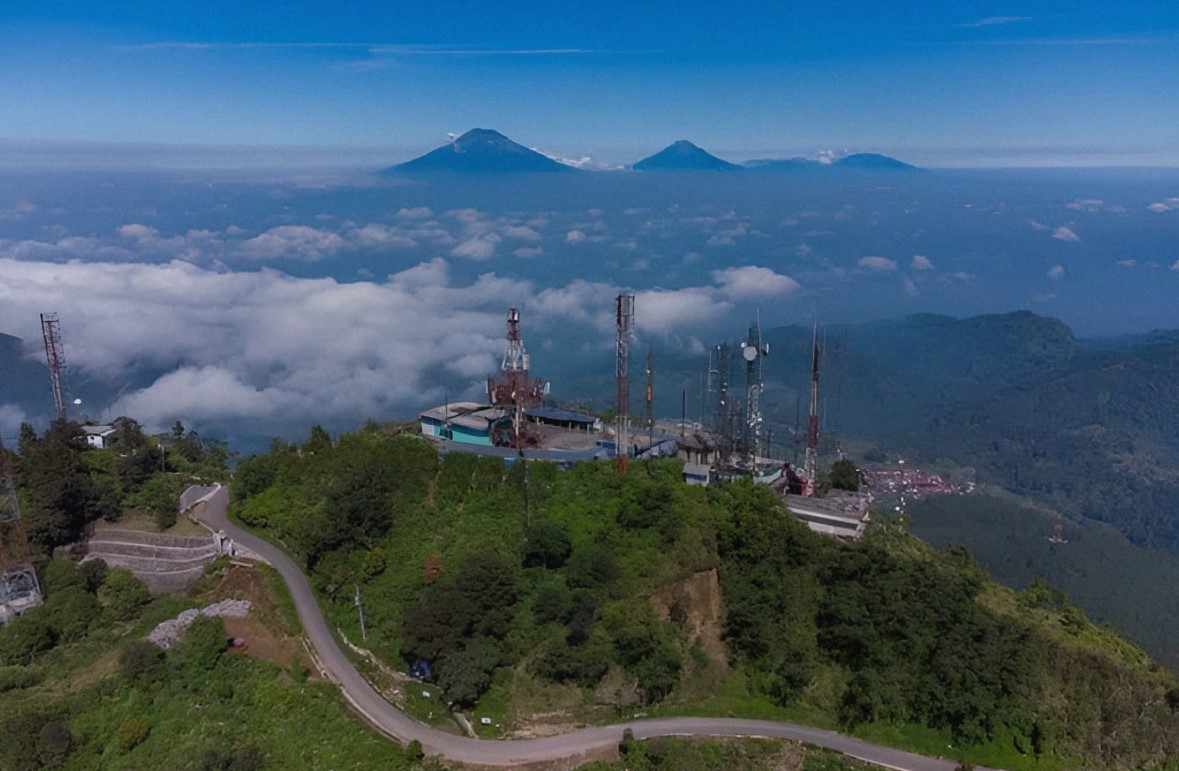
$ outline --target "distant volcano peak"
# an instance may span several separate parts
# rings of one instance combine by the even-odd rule
[[[442,172],[473,173],[498,173],[574,171],[574,169],[513,141],[494,129],[475,128],[466,132],[449,143],[417,158],[387,169],[385,173]]]
[[[634,164],[632,168],[639,171],[662,170],[694,170],[727,171],[738,170],[742,167],[723,160],[709,153],[688,140],[680,139],[657,153]]]

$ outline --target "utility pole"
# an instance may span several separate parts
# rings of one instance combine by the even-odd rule
[[[354,603],[358,610],[362,637],[362,641],[366,642],[367,640],[364,611],[359,586],[357,583],[355,590],[355,594]]]

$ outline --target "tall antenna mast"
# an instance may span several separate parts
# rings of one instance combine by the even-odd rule
[[[804,483],[803,496],[814,496],[817,491],[817,454],[819,431],[818,392],[820,360],[821,356],[817,333],[817,320],[813,332],[812,355],[811,397],[808,426],[807,443],[804,465]]]
[[[743,449],[751,468],[755,467],[758,458],[762,454],[761,437],[763,418],[760,408],[760,396],[764,386],[763,373],[763,359],[769,355],[769,345],[761,343],[760,310],[758,309],[755,323],[750,327],[748,340],[741,344],[742,358],[746,361],[747,389]]]
[[[548,384],[542,380],[531,380],[530,375],[530,358],[525,348],[519,329],[520,318],[518,308],[509,308],[507,316],[506,348],[501,366],[502,374],[498,380],[489,378],[487,384],[489,401],[494,405],[508,407],[513,410],[514,419],[512,436],[508,443],[511,447],[522,448],[525,442],[524,431],[524,407],[540,404],[548,390]]]
[[[60,331],[60,323],[56,313],[40,314],[47,361],[55,406],[55,415],[57,420],[62,421],[66,420],[66,407],[61,384],[61,373],[65,366],[63,348]]]
[[[633,332],[635,295],[618,295],[616,302],[617,345],[616,350],[616,458],[620,470],[625,470],[629,454],[629,376],[628,372],[629,352],[629,343]]]
[[[654,422],[653,411],[654,364],[653,351],[650,345],[648,346],[646,372],[647,378],[645,394],[645,417],[646,425],[650,437],[653,437]]]

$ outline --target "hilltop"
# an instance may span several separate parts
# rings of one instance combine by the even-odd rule
[[[288,544],[310,573],[329,619],[351,640],[360,635],[353,602],[357,584],[365,599],[370,649],[393,668],[427,663],[450,701],[488,723],[481,736],[531,736],[634,714],[744,714],[803,720],[928,752],[951,743],[972,761],[1008,768],[1106,767],[1121,762],[1149,766],[1179,748],[1165,694],[1179,693],[1172,677],[1111,631],[1096,627],[1058,594],[1036,590],[1018,594],[997,585],[962,547],[936,552],[886,521],[862,543],[846,545],[810,533],[768,490],[745,482],[700,489],[683,485],[677,461],[639,462],[623,477],[608,463],[585,463],[565,472],[539,462],[505,468],[499,460],[455,453],[439,459],[427,443],[372,427],[312,452],[291,445],[241,463],[233,489],[239,519]],[[1158,705],[1145,733],[1119,740],[1143,702]],[[1093,675],[1082,684],[1070,675],[1083,670]],[[1099,703],[1104,717],[1089,720]]]
[[[829,172],[837,170],[886,171],[916,171],[918,167],[888,156],[871,153],[857,153],[833,160],[827,163],[812,159],[797,157],[786,159],[754,159],[746,162],[745,167],[753,170],[766,172],[775,171],[792,171]]]
[[[412,160],[394,166],[385,170],[385,174],[425,172],[494,173],[547,172],[571,172],[577,170],[517,143],[495,130],[477,128],[466,132],[450,143]]]

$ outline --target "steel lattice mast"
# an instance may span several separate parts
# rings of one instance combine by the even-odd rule
[[[55,415],[57,420],[64,421],[67,415],[61,382],[61,374],[65,366],[64,354],[60,331],[60,323],[56,313],[40,314],[42,330],[55,407]]]
[[[817,454],[819,431],[818,392],[820,360],[821,356],[816,323],[813,334],[812,359],[811,397],[807,437],[807,445],[804,464],[804,482],[803,495],[814,496],[817,491],[817,469],[818,463]]]
[[[35,570],[31,564],[26,533],[21,518],[21,513],[10,470],[8,453],[0,439],[0,623],[6,624],[10,619],[42,603],[42,596]]]
[[[629,375],[629,343],[633,332],[635,295],[618,295],[616,302],[616,327],[617,331],[616,354],[616,455],[620,468],[624,468],[629,456],[629,432],[630,410]]]
[[[489,400],[493,405],[511,407],[514,415],[513,435],[510,445],[514,447],[523,447],[524,408],[541,403],[547,391],[545,381],[530,379],[530,359],[523,342],[519,328],[520,316],[517,308],[509,308],[507,316],[507,344],[501,366],[502,374],[498,380],[489,378],[487,383]]]
[[[747,387],[743,449],[747,455],[752,468],[762,454],[761,437],[764,419],[760,409],[760,397],[764,388],[763,371],[763,360],[769,353],[769,345],[762,342],[760,323],[760,312],[758,311],[755,323],[750,327],[748,340],[741,345],[742,356],[746,363]]]

